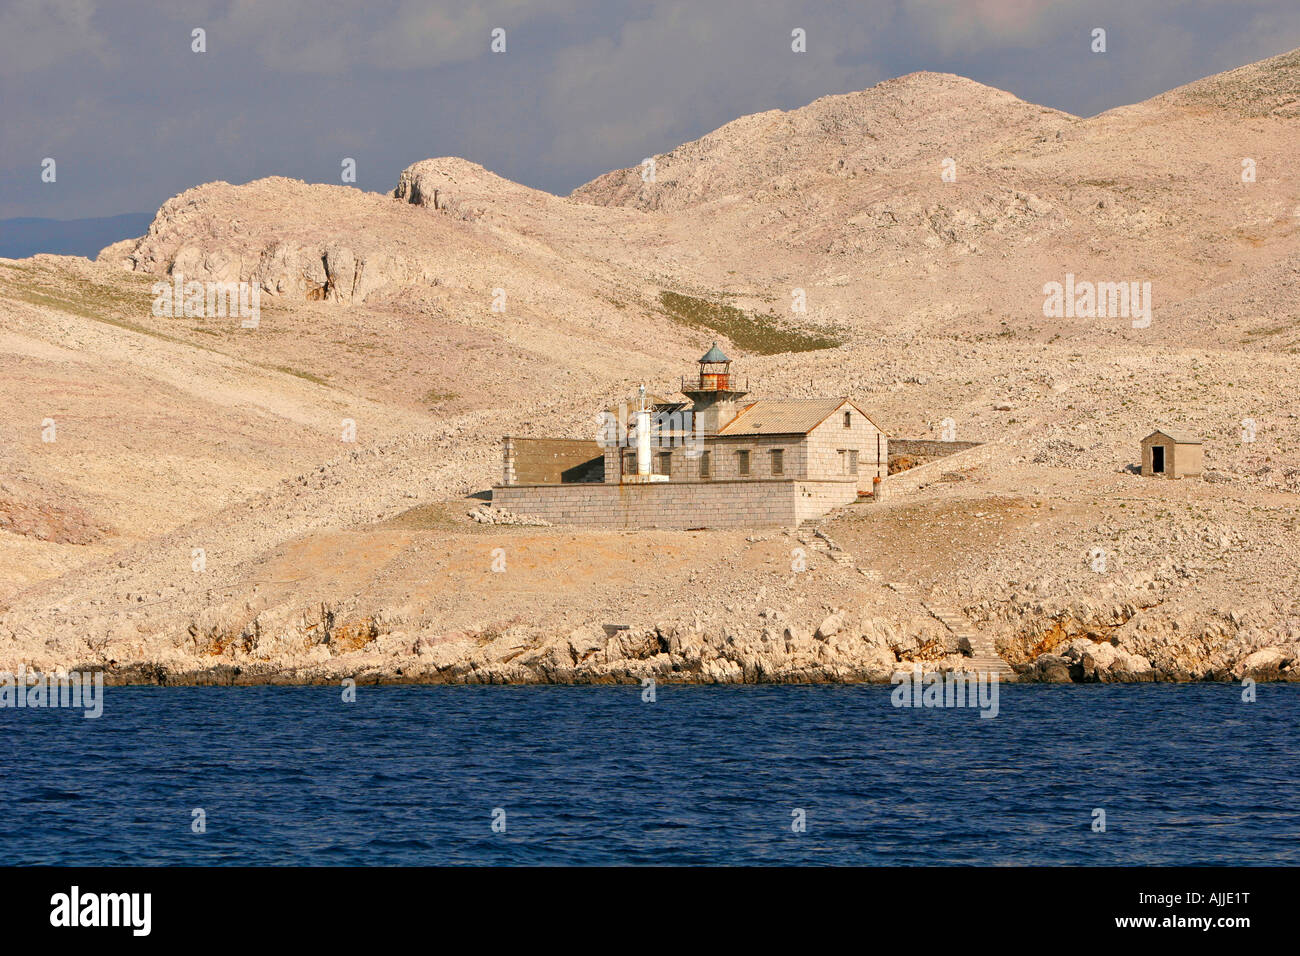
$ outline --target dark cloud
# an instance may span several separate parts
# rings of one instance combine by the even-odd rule
[[[913,70],[951,71],[1008,90],[1025,99],[1084,115],[1143,99],[1179,84],[1300,46],[1300,6],[1293,0],[900,0],[806,4],[781,0],[643,0],[618,6],[595,0],[436,2],[425,0],[280,0],[268,3],[183,1],[161,6],[88,0],[18,0],[0,8],[0,81],[3,85],[2,216],[93,216],[154,209],[169,196],[200,182],[279,175],[336,183],[344,156],[357,159],[359,188],[387,191],[403,167],[425,157],[457,154],[528,185],[561,193],[609,169],[637,163],[749,112],[797,107],[822,95],[852,91]],[[1090,53],[1092,28],[1107,29],[1108,53]],[[43,157],[57,160],[57,184],[39,180]],[[791,29],[806,29],[808,52],[791,53]],[[490,53],[491,30],[506,30],[506,53]],[[191,53],[191,30],[206,30],[207,53]]]

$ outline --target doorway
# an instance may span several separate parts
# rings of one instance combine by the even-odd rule
[[[1152,445],[1152,470],[1153,474],[1163,474],[1165,471],[1165,447],[1158,445]]]

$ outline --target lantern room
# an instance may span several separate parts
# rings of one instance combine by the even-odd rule
[[[708,352],[698,360],[699,370],[698,381],[682,381],[682,393],[692,400],[692,411],[699,430],[704,434],[714,434],[737,414],[739,401],[747,394],[747,383],[743,385],[730,373],[731,360],[720,350],[715,342]]]
[[[703,391],[730,390],[731,384],[730,361],[714,342],[709,351],[697,361],[700,367],[698,390]]]

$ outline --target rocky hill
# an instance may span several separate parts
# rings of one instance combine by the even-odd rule
[[[1292,167],[1300,136],[1298,50],[1085,120],[958,77],[921,72],[791,111],[754,114],[655,158],[653,183],[636,166],[606,174],[563,198],[510,182],[462,158],[427,159],[408,167],[388,195],[278,178],[198,186],[164,203],[144,237],[107,247],[94,262],[65,256],[0,261],[0,392],[11,412],[0,424],[0,668],[104,665],[117,680],[631,680],[876,680],[899,664],[958,667],[968,649],[934,609],[955,609],[1028,678],[1089,680],[1296,677],[1300,611],[1294,591],[1300,424],[1294,372],[1300,341],[1300,197]],[[469,518],[499,473],[502,434],[589,436],[595,411],[644,383],[666,392],[716,338],[760,396],[852,394],[892,436],[935,437],[945,417],[980,453],[899,476],[887,503],[853,507],[799,531],[626,533],[483,523]],[[250,282],[262,293],[258,327],[220,316],[153,315],[154,282]],[[1152,318],[1044,314],[1044,285],[1067,278],[1151,284]],[[1194,430],[1206,440],[1207,481],[1156,482],[1131,475],[1141,437],[1159,425]],[[507,571],[490,570],[495,548],[505,549]],[[809,556],[807,572],[791,569],[794,549]]]
[[[571,198],[600,206],[625,206],[645,210],[680,211],[715,202],[754,201],[839,180],[854,180],[864,189],[878,179],[938,165],[937,158],[962,156],[963,160],[1004,154],[1008,141],[1018,144],[1031,137],[1052,135],[1079,120],[1067,114],[1023,102],[1010,94],[955,75],[923,72],[886,81],[866,91],[825,97],[789,113],[775,110],[740,118],[693,142],[656,157],[653,181],[648,180],[641,166],[609,173],[575,190]]]

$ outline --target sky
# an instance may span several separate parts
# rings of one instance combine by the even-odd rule
[[[0,0],[0,217],[74,218],[154,211],[164,200],[196,184],[218,180],[239,183],[271,175],[340,184],[344,158],[355,159],[357,188],[390,191],[403,167],[425,158],[454,154],[528,186],[562,194],[611,169],[632,166],[751,112],[799,107],[825,95],[858,90],[919,69],[955,73],[1004,89],[1026,100],[1085,116],[1141,100],[1192,80],[1300,47],[1300,0],[564,0],[448,2],[437,0],[179,0],[149,4],[126,0]],[[1092,52],[1095,28],[1106,29],[1106,52]],[[791,50],[796,28],[805,33],[806,51]],[[493,30],[504,30],[504,52],[493,52]],[[54,159],[54,182],[41,180],[46,159]],[[204,30],[204,52],[195,52],[194,30]]]

